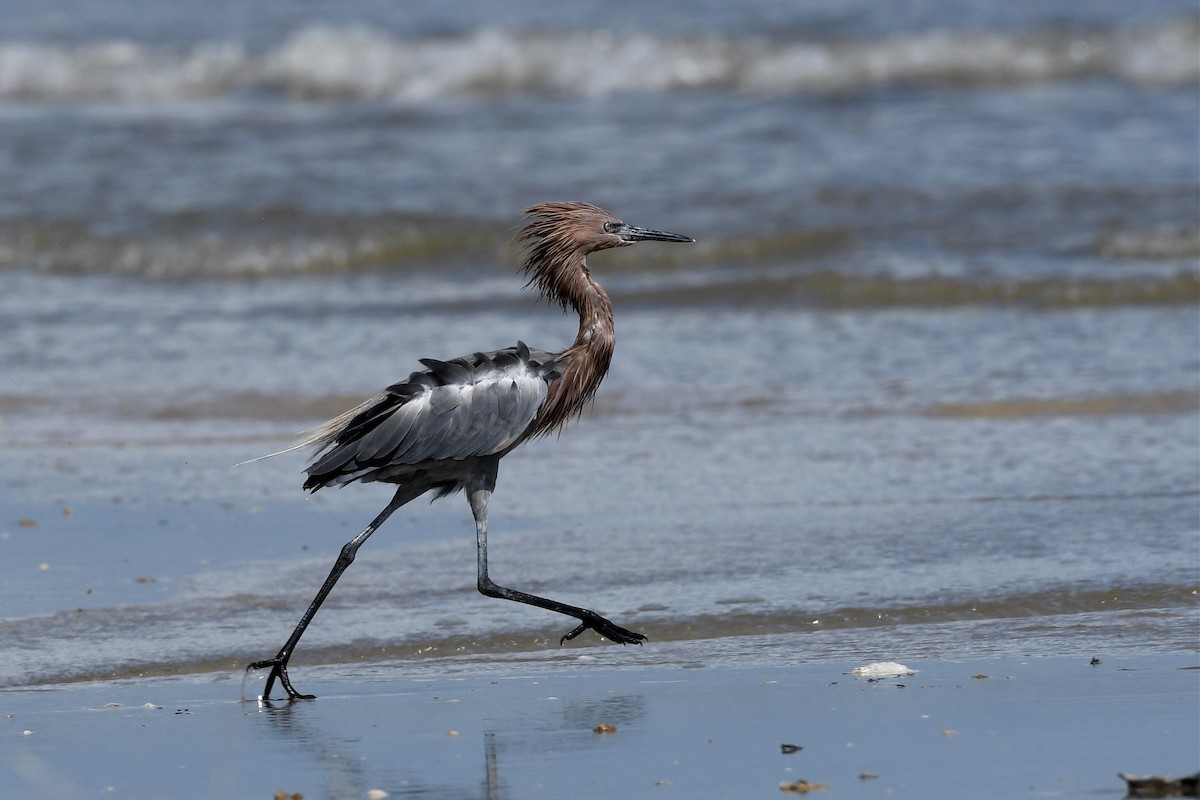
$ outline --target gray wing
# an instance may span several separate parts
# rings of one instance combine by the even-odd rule
[[[316,489],[329,484],[343,484],[359,479],[370,480],[404,466],[490,455],[502,452],[520,440],[545,404],[549,384],[559,376],[555,354],[530,350],[521,342],[516,347],[444,361],[421,359],[425,368],[328,424],[312,438],[313,443],[325,445],[328,450],[309,467],[305,488]]]

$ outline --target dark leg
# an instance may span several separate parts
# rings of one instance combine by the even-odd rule
[[[288,677],[287,666],[293,651],[314,616],[342,574],[354,560],[357,550],[383,523],[395,510],[425,491],[427,487],[415,492],[408,487],[400,487],[389,504],[364,531],[344,545],[333,567],[321,588],[307,609],[287,641],[274,658],[248,664],[247,671],[271,668],[261,698],[269,702],[270,693],[277,678],[286,692],[289,700],[304,699],[315,699],[314,695],[302,695],[294,689]]]
[[[487,596],[528,604],[579,619],[581,624],[560,638],[560,646],[590,628],[603,637],[622,644],[639,644],[647,638],[643,635],[626,629],[592,611],[500,586],[490,580],[487,570],[487,506],[495,484],[496,468],[493,464],[489,474],[480,476],[468,486],[468,497],[477,528],[477,554],[478,574],[477,583],[479,591]]]

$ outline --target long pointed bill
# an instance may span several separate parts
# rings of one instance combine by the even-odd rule
[[[621,238],[629,242],[640,241],[658,241],[688,243],[696,241],[688,236],[657,230],[625,225],[618,233]]]

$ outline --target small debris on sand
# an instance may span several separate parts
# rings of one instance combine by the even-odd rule
[[[856,677],[875,677],[910,676],[915,675],[917,671],[897,662],[875,662],[867,665],[854,668],[850,674]]]
[[[793,782],[784,781],[779,784],[780,791],[806,794],[813,791],[826,790],[829,788],[826,784],[801,779]]]
[[[1192,775],[1177,779],[1171,776],[1135,776],[1122,773],[1118,773],[1119,777],[1127,783],[1128,798],[1137,798],[1199,797],[1200,788],[1200,772]]]

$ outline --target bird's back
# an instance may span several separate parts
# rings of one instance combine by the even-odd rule
[[[531,349],[520,342],[514,347],[442,361],[421,359],[425,367],[315,431],[306,443],[322,446],[325,450],[308,468],[304,488],[314,490],[330,485],[340,485],[357,480],[399,482],[420,472],[452,474],[454,463],[501,454],[522,441],[545,404],[550,385],[562,375],[557,354]]]

